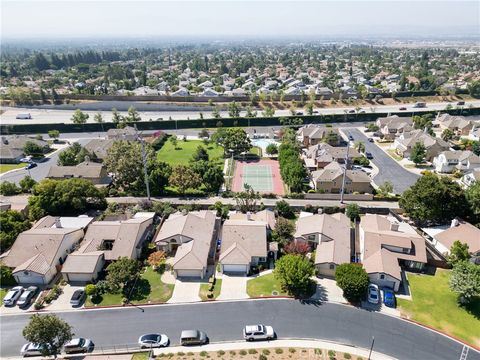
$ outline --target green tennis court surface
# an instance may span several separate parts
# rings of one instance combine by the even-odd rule
[[[272,170],[270,165],[244,165],[243,169],[243,173],[241,175],[242,183],[250,185],[255,191],[259,191],[263,192],[268,191],[273,191],[273,179]]]

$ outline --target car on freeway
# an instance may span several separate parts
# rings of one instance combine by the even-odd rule
[[[86,296],[85,290],[82,288],[83,289],[78,289],[74,291],[70,300],[70,304],[75,307],[78,306],[80,306],[83,302],[85,300]]]
[[[22,346],[21,350],[21,354],[23,357],[34,356],[41,356],[41,346],[30,342]]]
[[[77,353],[84,353],[93,351],[94,347],[94,343],[90,339],[80,338],[75,338],[67,342],[64,346],[64,350],[66,354]]]
[[[27,307],[30,305],[37,294],[39,289],[37,286],[30,286],[23,292],[17,302],[17,305],[21,308]]]
[[[352,109],[347,112],[351,114],[357,112],[353,109]]]
[[[465,101],[461,101],[457,102],[458,107],[459,106],[461,106],[465,105]]]
[[[8,292],[3,299],[3,302],[5,306],[14,306],[17,301],[21,295],[23,291],[23,287],[19,286],[16,286],[9,290]]]
[[[27,163],[29,164],[25,166],[25,170],[28,170],[34,168],[38,166],[36,163],[30,162],[31,163]]]
[[[164,334],[159,334],[154,333],[150,334],[145,334],[139,337],[138,342],[138,343],[141,348],[162,347],[167,347],[169,343],[169,338]]]
[[[312,114],[319,114],[319,111],[317,110],[313,110]]]
[[[205,332],[198,330],[183,330],[181,333],[180,342],[181,340],[181,345],[185,346],[190,345],[202,345],[207,344],[209,340],[207,335]]]
[[[270,340],[274,339],[275,335],[275,334],[274,330],[272,326],[268,326],[259,324],[257,325],[247,325],[243,330],[243,335],[244,339],[248,341],[261,340]]]
[[[32,117],[30,113],[20,113],[16,115],[16,119],[32,119]]]
[[[383,291],[383,303],[388,307],[395,308],[396,306],[396,298],[394,293],[393,290],[392,290],[388,288],[384,288]]]
[[[408,109],[405,107],[400,107],[399,109],[400,111],[404,111]]]
[[[365,154],[368,160],[369,159],[373,159],[373,154],[372,156],[371,152],[367,152],[369,151],[365,152]]]
[[[369,142],[373,143],[374,141],[374,139],[370,137],[369,139],[368,137],[368,142]]]
[[[374,304],[378,304],[380,300],[380,297],[379,290],[378,286],[374,284],[370,284],[368,287],[368,295],[367,299],[369,303]]]
[[[303,115],[303,112],[299,111],[294,114],[296,115]]]

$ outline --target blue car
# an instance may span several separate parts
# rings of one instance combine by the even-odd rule
[[[388,307],[395,308],[396,306],[396,298],[394,292],[390,289],[385,288],[384,291],[383,301],[386,306]]]

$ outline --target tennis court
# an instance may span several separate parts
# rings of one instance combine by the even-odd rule
[[[240,192],[244,190],[244,185],[247,184],[253,188],[253,190],[263,193],[274,193],[278,195],[284,195],[284,190],[283,183],[280,175],[278,162],[274,160],[269,160],[261,159],[263,160],[249,161],[236,161],[232,190],[236,192]]]

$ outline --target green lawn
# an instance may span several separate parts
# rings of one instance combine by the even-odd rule
[[[219,296],[221,289],[222,280],[220,279],[216,279],[214,288],[213,293],[213,298],[208,298],[207,295],[209,291],[208,290],[210,286],[210,284],[201,284],[200,287],[199,295],[202,300],[202,301],[209,300],[214,300]]]
[[[202,146],[207,149],[210,159],[219,163],[219,165],[223,164],[223,148],[214,144],[205,145],[202,140],[187,140],[189,141],[178,140],[177,146],[176,150],[170,141],[167,141],[157,154],[158,159],[173,165],[187,165],[198,146]]]
[[[149,353],[148,351],[146,352],[138,352],[133,354],[131,358],[131,360],[148,360],[149,358]]]
[[[18,164],[0,164],[0,173],[3,173],[11,170],[18,169],[22,168],[26,166],[26,163],[20,163]]]
[[[0,288],[0,302],[3,302],[3,299],[8,292],[9,289],[7,288]]]
[[[261,276],[260,276],[247,282],[247,293],[250,297],[273,296],[271,292],[275,291],[278,293],[277,296],[284,296],[289,294],[281,290],[280,282],[275,278],[273,273]]]
[[[413,300],[413,301],[399,299],[398,302],[402,315],[424,324],[431,326],[446,333],[464,340],[469,343],[476,346],[480,346],[480,299],[476,299],[467,309],[458,306],[456,294],[449,289],[448,282],[450,271],[438,269],[435,276],[419,275],[408,274]]]
[[[388,149],[387,151],[390,156],[394,159],[398,161],[404,160],[403,159],[403,157],[402,157],[396,153],[394,149]]]
[[[161,281],[161,273],[155,271],[150,266],[141,276],[140,280],[138,280],[135,290],[131,296],[130,301],[134,304],[159,303],[168,301],[172,295],[174,286],[173,284],[166,284]],[[99,302],[95,303],[99,306],[103,306],[118,305],[122,304],[123,294],[103,294]],[[91,300],[87,297],[86,306],[94,306]]]

